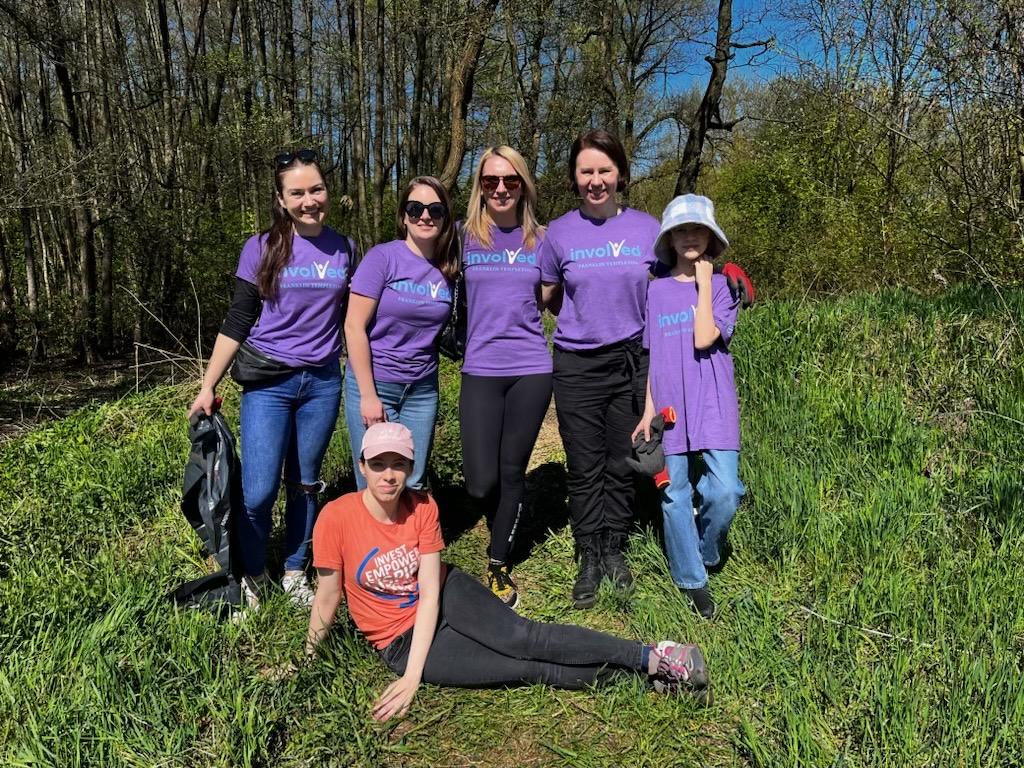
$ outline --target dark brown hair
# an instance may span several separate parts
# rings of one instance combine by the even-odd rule
[[[579,190],[575,179],[576,163],[579,154],[585,149],[593,149],[603,152],[613,161],[620,173],[616,191],[623,192],[627,188],[630,180],[629,169],[629,162],[622,144],[615,136],[603,129],[595,129],[579,135],[574,142],[570,151],[568,166],[569,185],[572,192],[578,194]]]
[[[293,223],[291,217],[279,201],[284,192],[283,175],[288,171],[300,165],[315,167],[321,178],[325,182],[323,171],[316,159],[307,162],[296,158],[282,166],[278,166],[275,173],[275,190],[273,194],[271,207],[272,219],[270,227],[261,233],[261,240],[265,237],[265,245],[256,277],[258,290],[262,299],[274,299],[277,294],[279,274],[290,261],[292,256]]]
[[[418,186],[427,186],[433,190],[448,211],[436,242],[432,262],[449,282],[455,280],[458,275],[460,267],[460,254],[455,242],[454,234],[455,226],[450,198],[446,189],[438,179],[432,176],[419,176],[412,179],[407,185],[400,198],[396,216],[398,233],[402,240],[408,236],[405,207],[414,188]]]

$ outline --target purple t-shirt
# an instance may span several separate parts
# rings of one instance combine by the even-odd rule
[[[263,301],[261,313],[247,340],[253,347],[274,359],[293,367],[319,366],[339,357],[342,350],[343,311],[354,257],[347,238],[325,226],[317,237],[307,238],[297,234],[293,235],[291,260],[280,273],[276,298]],[[236,276],[255,284],[266,240],[266,236],[254,235],[243,245]]]
[[[550,223],[540,253],[542,281],[546,283],[564,283],[564,297],[554,337],[556,347],[568,350],[587,350],[622,341],[640,334],[644,326],[645,299],[650,270],[656,261],[653,246],[659,232],[659,223],[651,215],[627,207],[616,216],[602,221],[585,218],[579,210],[573,210]]]
[[[377,300],[376,312],[368,328],[374,380],[395,383],[414,383],[432,374],[438,369],[437,338],[451,311],[452,294],[450,285],[438,268],[411,250],[403,240],[395,240],[372,247],[359,265],[351,282],[351,292]]]
[[[676,410],[676,424],[664,432],[662,444],[666,454],[677,454],[706,449],[740,450],[738,403],[733,364],[727,345],[734,332],[739,302],[732,298],[725,276],[716,273],[712,278],[712,313],[722,337],[707,350],[696,350],[693,339],[694,323],[698,294],[696,282],[681,282],[670,277],[657,278],[650,285],[647,298],[647,322],[644,332],[644,346],[650,350],[650,387],[656,411],[670,405]]]
[[[526,247],[520,226],[508,232],[495,227],[492,231],[492,246],[486,248],[467,232],[463,256],[467,296],[467,342],[462,372],[482,376],[513,376],[552,372],[552,360],[547,348],[537,298],[541,278],[537,251],[540,245],[539,237],[533,250]]]

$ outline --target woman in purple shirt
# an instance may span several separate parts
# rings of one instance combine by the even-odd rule
[[[345,410],[357,486],[365,489],[365,480],[359,470],[359,446],[367,426],[384,421],[396,421],[406,425],[413,433],[416,449],[415,465],[406,482],[411,488],[422,489],[432,441],[438,403],[438,337],[452,310],[452,285],[458,273],[458,255],[448,193],[435,177],[416,177],[408,184],[398,204],[397,225],[400,238],[371,248],[353,275],[345,331],[349,359],[345,376]]]
[[[564,296],[554,340],[554,393],[560,432],[567,456],[570,523],[576,540],[579,574],[571,595],[577,608],[593,607],[599,582],[606,574],[617,588],[628,589],[633,579],[622,553],[633,518],[633,478],[625,460],[631,452],[631,432],[643,412],[648,356],[641,343],[648,278],[656,259],[652,248],[659,231],[659,222],[648,214],[620,205],[616,197],[629,183],[629,164],[621,143],[604,130],[594,130],[579,136],[572,146],[568,168],[571,187],[581,198],[581,206],[550,223],[540,253],[544,300],[563,287]]]
[[[523,156],[507,145],[486,149],[474,174],[464,232],[463,264],[467,297],[467,339],[460,395],[460,425],[467,492],[481,503],[491,525],[488,576],[490,590],[511,608],[518,602],[517,588],[510,574],[509,556],[521,514],[527,464],[550,401],[552,363],[542,327],[539,300],[541,276],[538,255],[543,231],[535,218],[536,190]]]
[[[311,605],[313,594],[303,575],[315,513],[321,464],[337,420],[341,393],[342,318],[355,254],[354,242],[324,225],[330,199],[315,152],[307,149],[277,156],[271,227],[248,240],[241,251],[232,305],[218,335],[199,392],[188,412],[190,418],[201,411],[210,415],[215,408],[215,389],[244,343],[248,354],[270,359],[282,372],[242,385],[240,428],[244,512],[238,519],[239,551],[244,571],[243,592],[250,607],[257,607],[265,578],[266,548],[272,524],[271,513],[283,475],[287,488],[285,553],[283,587],[298,604]]]

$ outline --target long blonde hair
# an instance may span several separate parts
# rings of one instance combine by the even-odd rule
[[[474,173],[467,211],[465,228],[467,233],[471,235],[482,245],[488,248],[492,246],[492,230],[494,224],[484,201],[481,180],[485,163],[492,156],[501,157],[511,164],[522,181],[521,194],[517,206],[517,219],[523,230],[523,240],[527,248],[534,248],[543,230],[536,218],[537,193],[535,184],[524,159],[518,151],[506,145],[488,148],[484,151]]]

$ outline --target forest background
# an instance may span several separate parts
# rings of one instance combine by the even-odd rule
[[[0,0],[0,764],[15,766],[671,766],[1024,766],[1024,593],[1019,586],[1024,550],[1024,334],[1024,217],[1024,4],[1016,0],[784,0],[767,10],[749,0],[165,0]],[[423,687],[410,717],[373,727],[366,714],[388,678],[380,661],[347,620],[339,622],[319,661],[282,680],[277,671],[301,655],[306,620],[279,592],[239,625],[172,608],[165,592],[210,568],[180,510],[186,409],[230,296],[240,244],[267,223],[275,152],[315,146],[329,167],[333,225],[368,246],[393,236],[396,192],[413,173],[439,173],[464,207],[469,171],[484,146],[505,141],[521,149],[538,177],[543,220],[571,208],[564,164],[574,135],[592,125],[617,131],[634,161],[628,203],[657,215],[677,189],[695,189],[713,197],[736,260],[752,274],[763,300],[744,313],[732,346],[740,391],[746,498],[729,535],[736,553],[713,584],[722,611],[713,623],[698,621],[671,582],[658,538],[658,503],[647,485],[629,555],[638,585],[629,600],[603,588],[596,609],[567,612],[566,589],[576,574],[566,509],[565,458],[552,411],[533,451],[516,570],[525,615],[645,638],[676,637],[699,641],[713,669],[716,702],[709,707],[620,685],[596,695],[536,688],[486,691]],[[444,360],[433,462],[450,561],[476,574],[485,558],[486,526],[463,515],[458,367]],[[349,445],[340,423],[323,469],[330,499],[351,487]],[[238,387],[224,381],[225,414],[237,426]],[[178,383],[151,387],[169,371]]]
[[[695,189],[715,199],[736,260],[747,268],[764,295],[786,298],[902,285],[927,294],[959,282],[1019,282],[1024,251],[1024,6],[1012,0],[789,0],[767,12],[751,2],[676,0],[228,0],[0,0],[0,366],[74,353],[83,363],[130,352],[136,342],[160,347],[169,336],[209,339],[224,314],[240,243],[267,223],[274,153],[308,145],[323,153],[334,198],[332,222],[366,246],[393,237],[395,200],[404,180],[420,172],[440,175],[464,205],[469,169],[485,145],[507,142],[521,149],[539,179],[542,218],[556,217],[573,205],[563,169],[571,140],[582,128],[604,126],[621,136],[635,166],[628,202],[657,215],[676,189]]]

